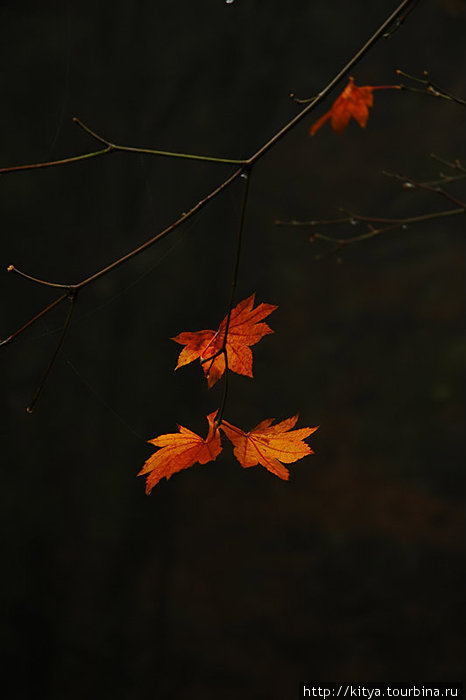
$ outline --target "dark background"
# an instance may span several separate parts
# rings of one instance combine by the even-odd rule
[[[341,205],[374,216],[414,215],[450,207],[441,197],[406,190],[380,174],[385,169],[433,180],[443,168],[428,158],[431,151],[450,160],[464,157],[464,110],[456,104],[410,93],[378,92],[366,131],[353,124],[339,137],[327,126],[311,140],[308,126],[330,106],[338,91],[258,163],[252,175],[237,300],[256,292],[257,300],[280,305],[269,321],[275,333],[255,347],[255,380],[232,375],[226,418],[248,429],[269,415],[282,419],[300,411],[300,425],[322,425],[310,441],[317,454],[291,466],[291,482],[282,482],[260,467],[242,471],[227,445],[218,460],[161,482],[147,498],[136,474],[151,452],[144,440],[185,425],[205,436],[205,415],[220,405],[222,385],[208,391],[197,363],[173,374],[179,347],[168,339],[181,331],[216,327],[226,311],[241,197],[239,182],[166,240],[83,292],[65,346],[33,415],[24,412],[55,345],[66,309],[60,307],[2,351],[2,516],[3,551],[2,678],[12,681],[7,698],[168,698],[295,698],[299,680],[456,680],[460,679],[463,435],[463,232],[458,216],[395,232],[345,250],[341,265],[332,256],[316,262],[308,230],[275,227],[275,219],[333,218]],[[0,166],[42,161],[93,150],[96,144],[71,123],[74,114],[117,143],[240,158],[250,155],[298,112],[287,94],[316,95],[395,7],[395,1],[254,0],[177,2],[3,2],[0,8],[1,63]],[[1,176],[1,337],[7,336],[54,298],[54,293],[4,272],[9,264],[52,281],[77,282],[144,241],[196,203],[232,171],[232,167],[119,154],[73,165]],[[352,72],[358,85],[393,83],[398,66],[419,76],[426,68],[443,88],[464,95],[465,3],[461,0],[424,0],[389,41],[381,41]]]

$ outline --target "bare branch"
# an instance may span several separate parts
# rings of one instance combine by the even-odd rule
[[[401,76],[409,79],[416,83],[425,86],[421,89],[405,84],[400,85],[400,89],[423,94],[429,95],[447,100],[452,101],[462,106],[466,106],[466,101],[448,92],[430,80],[427,69],[423,73],[424,78],[420,78],[411,75],[397,68],[396,73]]]
[[[98,156],[105,155],[114,152],[123,152],[134,153],[179,159],[190,160],[233,165],[242,165],[245,161],[241,160],[201,155],[165,151],[161,150],[119,145],[112,142],[95,132],[77,117],[73,117],[73,122],[76,124],[89,135],[100,143],[106,147],[103,149],[65,158],[59,160],[0,168],[0,174],[6,174],[15,172],[70,164]]]
[[[402,181],[404,189],[417,189],[427,191],[433,193],[438,194],[459,207],[465,207],[464,203],[460,200],[452,195],[441,187],[432,185],[431,183],[423,182],[419,182],[406,176],[395,173],[391,173],[387,171],[383,171],[383,175]]]
[[[327,252],[327,255],[338,252],[345,246],[365,241],[393,230],[406,228],[410,225],[446,217],[466,214],[466,203],[461,208],[442,211],[405,218],[385,218],[360,215],[349,211],[348,216],[332,220],[290,221],[275,221],[276,225],[285,226],[311,227],[344,224],[354,225],[359,222],[367,223],[367,231],[359,235],[347,237],[336,237],[314,232],[310,237],[310,242],[315,243],[318,239],[334,244],[334,248]],[[386,224],[375,228],[374,224]],[[321,259],[323,255],[317,255],[315,259]]]
[[[462,166],[461,162],[457,158],[454,162],[450,162],[440,157],[433,153],[431,153],[430,156],[433,159],[454,170],[458,170],[462,173],[466,173],[466,168]]]
[[[105,146],[104,149],[56,161],[0,169],[0,174],[21,170],[48,167],[70,163],[117,151],[196,160],[242,166],[189,210],[166,228],[113,262],[76,284],[68,285],[43,280],[21,272],[12,265],[11,269],[21,276],[42,285],[67,289],[66,293],[44,308],[1,344],[11,341],[60,302],[71,295],[73,310],[78,291],[94,282],[144,251],[169,234],[193,216],[237,179],[241,175],[247,176],[243,199],[237,251],[234,269],[230,302],[227,317],[223,348],[226,366],[226,375],[224,399],[216,420],[218,425],[221,421],[227,396],[228,376],[228,363],[226,344],[239,264],[242,234],[247,198],[247,185],[250,172],[255,164],[316,107],[328,96],[341,79],[345,77],[350,71],[395,22],[401,23],[411,7],[415,6],[419,0],[403,0],[398,6],[373,34],[317,96],[249,158],[244,161],[163,151],[118,145],[98,134],[76,117],[74,119],[76,124],[98,142]],[[31,410],[49,373],[70,323],[67,319],[58,346],[47,369],[30,406]]]

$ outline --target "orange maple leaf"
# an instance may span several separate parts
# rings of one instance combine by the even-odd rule
[[[310,134],[314,135],[320,127],[330,119],[333,130],[338,133],[343,132],[352,117],[357,121],[360,126],[364,128],[367,123],[369,115],[369,108],[373,106],[373,91],[381,89],[400,89],[399,85],[367,86],[356,86],[351,76],[347,85],[343,91],[335,101],[330,110],[316,121],[310,128]]]
[[[284,480],[289,480],[289,471],[281,462],[292,463],[314,452],[303,440],[316,431],[317,427],[292,430],[297,422],[298,414],[272,426],[274,418],[264,420],[253,429],[247,433],[226,421],[221,422],[220,427],[234,446],[234,453],[237,459],[244,468],[255,466],[259,463],[275,475]]]
[[[149,441],[152,445],[162,448],[153,454],[145,463],[138,475],[148,474],[145,491],[148,496],[152,489],[164,476],[168,480],[173,474],[196,463],[205,464],[216,459],[222,449],[219,430],[214,423],[217,410],[207,416],[209,427],[208,436],[204,439],[195,433],[182,426],[178,426],[179,433],[174,433],[161,435]]]
[[[236,373],[247,376],[253,377],[252,364],[253,359],[250,347],[258,342],[267,334],[273,333],[272,329],[262,320],[279,307],[263,303],[254,308],[255,293],[239,303],[231,312],[227,336],[226,348],[229,369]],[[183,332],[171,339],[180,344],[186,346],[180,353],[175,370],[199,358],[210,389],[220,379],[225,370],[225,357],[221,351],[223,346],[227,317],[224,318],[217,331],[209,330],[204,330],[196,332]]]

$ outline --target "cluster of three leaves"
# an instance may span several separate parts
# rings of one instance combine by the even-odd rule
[[[219,427],[234,445],[234,454],[243,467],[253,466],[259,463],[282,479],[288,479],[289,473],[282,463],[294,462],[312,451],[304,441],[316,428],[293,429],[298,416],[290,418],[272,426],[273,419],[266,419],[248,433],[223,420],[217,425],[215,412],[208,416],[209,430],[206,440],[180,425],[178,433],[162,435],[149,442],[161,449],[149,458],[139,474],[147,474],[146,494],[163,477],[169,478],[172,474],[198,462],[204,464],[215,459],[222,450]],[[195,332],[184,332],[172,339],[185,346],[180,354],[176,369],[199,358],[210,389],[225,372],[227,357],[228,369],[239,374],[252,377],[252,354],[250,347],[258,342],[264,336],[273,332],[263,320],[278,307],[263,303],[254,308],[254,294],[238,304],[222,322],[217,331],[207,330]],[[334,131],[342,133],[353,117],[361,127],[365,127],[372,107],[374,90],[401,89],[400,85],[357,86],[351,76],[347,85],[334,102],[331,108],[311,126],[309,134],[313,135],[329,120]]]
[[[234,454],[244,468],[261,464],[278,477],[287,480],[290,474],[282,462],[291,463],[313,452],[304,440],[318,428],[306,428],[292,430],[297,420],[297,415],[274,425],[271,418],[262,421],[253,430],[246,432],[223,419],[216,424],[217,410],[207,416],[209,431],[205,439],[183,426],[178,426],[179,432],[158,436],[148,442],[160,448],[146,461],[139,475],[147,475],[146,494],[164,477],[168,479],[173,474],[197,463],[205,464],[216,459],[222,449],[219,427],[234,445]],[[195,332],[184,332],[172,339],[185,347],[178,358],[177,369],[197,359],[201,362],[209,387],[213,386],[222,376],[226,368],[225,356],[227,356],[228,369],[236,373],[252,377],[252,352],[250,348],[273,330],[263,320],[278,307],[263,303],[254,308],[254,294],[238,304],[220,324],[218,331],[206,330]]]

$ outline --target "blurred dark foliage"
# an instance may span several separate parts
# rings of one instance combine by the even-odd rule
[[[384,169],[433,180],[440,169],[428,154],[464,159],[464,110],[456,104],[408,93],[377,94],[366,131],[353,124],[340,138],[327,128],[310,140],[308,125],[331,104],[326,103],[264,158],[253,172],[238,293],[280,306],[270,323],[276,332],[255,348],[255,381],[233,376],[226,417],[248,429],[269,415],[281,419],[301,410],[300,425],[322,425],[311,441],[317,454],[294,465],[290,483],[281,482],[261,468],[243,470],[225,451],[215,463],[199,466],[158,485],[149,499],[136,473],[150,452],[144,440],[182,425],[204,432],[205,415],[219,405],[222,387],[207,391],[198,364],[173,374],[178,348],[168,338],[183,330],[215,327],[226,312],[241,194],[236,185],[167,240],[83,292],[62,354],[32,417],[24,410],[54,347],[65,309],[59,309],[2,351],[2,455],[3,573],[2,658],[8,698],[82,699],[295,698],[298,680],[447,680],[461,677],[462,505],[464,393],[463,275],[464,233],[459,217],[393,233],[346,250],[341,265],[332,257],[316,263],[306,230],[275,228],[274,219],[334,218],[340,205],[374,216],[403,216],[449,207],[426,193],[408,192],[379,174]],[[281,4],[255,0],[179,2],[4,2],[0,6],[1,61],[0,166],[42,161],[94,149],[94,143],[70,121],[74,114],[117,143],[235,157],[249,156],[297,111],[287,94],[315,95],[390,13],[396,2],[297,0]],[[148,238],[195,203],[227,175],[229,167],[117,154],[85,163],[0,177],[3,271],[10,263],[46,279],[75,283]],[[442,87],[460,95],[464,86],[464,1],[424,0],[389,41],[381,41],[353,72],[358,85],[395,82],[396,67],[420,76],[425,68]],[[0,274],[3,338],[53,298],[49,291],[4,273]]]

